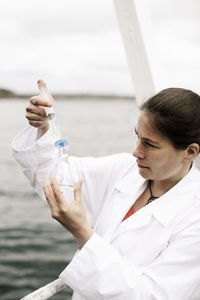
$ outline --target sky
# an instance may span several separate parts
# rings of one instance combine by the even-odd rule
[[[124,48],[112,0],[0,0],[0,39],[1,43],[0,52],[0,88],[7,88],[19,93],[37,93],[36,81],[41,78],[46,81],[51,91],[58,93],[89,93],[123,95],[134,95],[134,88],[129,71]],[[151,18],[155,45],[158,53],[161,67],[163,71],[166,87],[175,86],[189,88],[200,93],[200,0],[148,0],[147,5]]]

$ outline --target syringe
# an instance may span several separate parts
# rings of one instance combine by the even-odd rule
[[[53,135],[58,138],[60,135],[60,133],[56,124],[56,116],[55,111],[53,107],[54,106],[50,107],[46,107],[45,109],[46,111],[46,115],[48,119],[49,125]],[[52,100],[52,98],[50,92],[49,92],[45,82],[41,80],[38,80],[37,84],[40,91],[40,95],[45,99],[48,100]],[[51,104],[53,105],[53,103]]]

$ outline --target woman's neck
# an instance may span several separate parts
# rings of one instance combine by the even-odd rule
[[[191,168],[192,164],[191,166],[187,166],[178,176],[174,176],[174,177],[161,180],[151,180],[151,187],[153,195],[156,196],[160,197],[161,196],[167,192],[172,188],[184,177],[185,177]]]

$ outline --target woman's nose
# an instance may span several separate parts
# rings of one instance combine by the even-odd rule
[[[133,156],[139,159],[141,159],[145,158],[144,151],[143,153],[142,148],[140,142],[138,141],[136,146],[133,152]]]

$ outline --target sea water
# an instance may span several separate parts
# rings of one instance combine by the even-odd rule
[[[12,155],[10,145],[13,138],[27,123],[25,116],[25,110],[28,100],[7,99],[0,101],[1,118],[0,123],[0,300],[14,300],[19,299],[42,286],[56,279],[70,261],[76,249],[76,244],[71,235],[57,222],[51,218],[49,207],[33,190]],[[63,136],[69,140],[71,154],[81,156],[102,156],[114,153],[125,152],[132,152],[134,145],[134,137],[133,133],[138,113],[135,101],[131,99],[97,99],[93,98],[87,99],[68,99],[56,100],[56,111],[59,124]],[[71,299],[72,290],[67,288],[50,299],[58,300]]]

